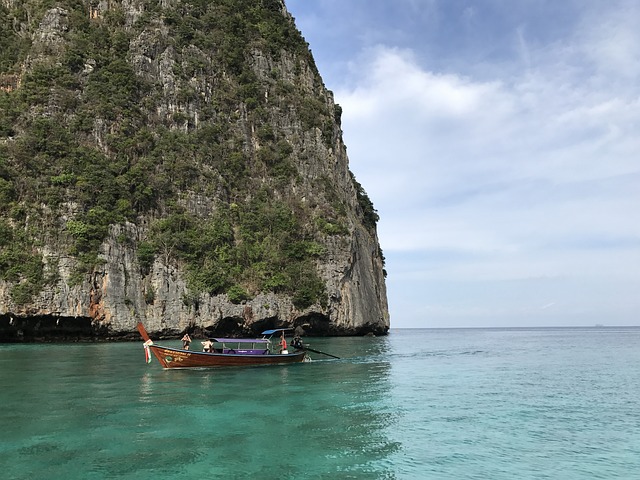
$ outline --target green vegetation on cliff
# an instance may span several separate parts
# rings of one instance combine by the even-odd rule
[[[323,300],[324,287],[314,267],[325,252],[322,237],[347,234],[344,205],[330,195],[330,186],[318,187],[318,197],[326,197],[321,208],[300,200],[292,193],[300,180],[299,163],[289,138],[282,131],[282,122],[299,122],[303,130],[317,129],[329,149],[339,134],[339,112],[321,95],[322,85],[307,46],[279,0],[175,0],[164,9],[158,1],[138,1],[144,8],[134,16],[119,3],[88,0],[28,0],[0,4],[0,275],[3,280],[13,282],[12,297],[17,304],[27,303],[43,284],[56,280],[39,247],[52,243],[78,262],[73,276],[78,282],[100,264],[99,249],[112,225],[127,222],[145,226],[146,238],[121,240],[136,243],[139,267],[147,273],[156,258],[185,264],[191,295],[227,293],[232,301],[242,301],[263,290],[290,294],[299,308]],[[361,186],[353,178],[364,224],[373,229],[378,216]],[[294,77],[284,75],[275,66],[293,62]],[[204,213],[188,206],[200,198],[208,199]],[[305,67],[313,77],[312,89],[302,86]],[[257,55],[267,59],[268,71],[258,65]],[[161,72],[144,69],[151,63],[164,66]]]

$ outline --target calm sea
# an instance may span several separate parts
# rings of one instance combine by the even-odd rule
[[[388,337],[308,339],[312,347],[343,357],[338,361],[317,355],[313,363],[285,366],[189,371],[163,371],[157,362],[145,365],[142,342],[109,344],[0,345],[0,479],[147,479],[257,478],[262,479],[635,479],[640,478],[640,328],[560,328],[556,329],[492,329],[392,330]]]

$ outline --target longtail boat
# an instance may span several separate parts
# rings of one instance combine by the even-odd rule
[[[300,350],[290,353],[286,350],[275,352],[271,352],[271,342],[269,338],[213,338],[209,339],[213,344],[208,352],[202,352],[157,345],[151,340],[143,324],[139,321],[137,328],[143,338],[147,362],[150,362],[150,351],[165,369],[183,368],[201,368],[235,366],[247,366],[274,365],[298,363],[310,360],[305,351]],[[274,330],[265,332],[274,332],[282,330]]]

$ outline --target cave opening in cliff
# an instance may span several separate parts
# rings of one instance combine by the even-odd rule
[[[305,335],[318,336],[327,336],[332,334],[332,325],[329,317],[328,316],[316,313],[313,313],[308,315],[302,316],[296,319],[294,326],[298,332],[300,327]]]
[[[210,336],[233,337],[238,337],[244,335],[243,320],[241,317],[223,317],[215,326]]]
[[[55,315],[45,315],[19,316],[8,313],[0,315],[0,342],[35,342],[96,340],[103,333],[101,328],[96,328],[91,317],[75,317]]]

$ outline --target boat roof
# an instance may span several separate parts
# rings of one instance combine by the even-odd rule
[[[226,338],[217,337],[209,339],[214,342],[223,343],[268,343],[268,339],[250,338]]]
[[[272,335],[275,333],[288,331],[292,331],[294,329],[292,328],[283,328],[279,329],[273,329],[262,332],[262,335]]]

